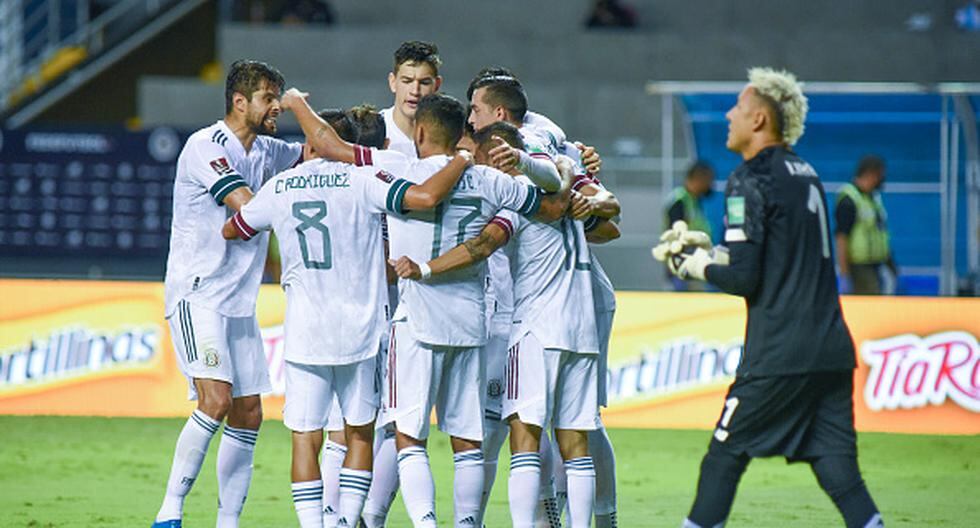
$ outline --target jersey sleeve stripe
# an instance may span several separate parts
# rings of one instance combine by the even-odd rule
[[[585,174],[579,174],[581,175],[576,175],[573,184],[572,189],[576,191],[580,190],[584,186],[595,183],[593,179],[589,175]]]
[[[257,230],[256,230],[247,224],[239,211],[232,218],[232,223],[238,233],[243,240],[249,240],[257,234]]]
[[[368,166],[373,165],[373,160],[370,148],[359,145],[353,145],[355,166]]]
[[[400,214],[404,213],[403,206],[404,196],[408,189],[412,184],[406,180],[402,179],[398,179],[393,182],[389,189],[386,200],[386,209],[394,213]]]
[[[234,174],[222,178],[213,184],[209,190],[218,205],[223,205],[223,201],[226,196],[234,190],[247,185],[243,178],[239,174]]]
[[[543,191],[535,187],[527,186],[528,193],[526,199],[519,209],[518,212],[524,216],[529,217],[537,213],[541,204],[540,198]]]
[[[497,226],[504,230],[506,237],[508,241],[513,236],[514,232],[513,224],[509,219],[498,216],[494,216],[489,223]]]

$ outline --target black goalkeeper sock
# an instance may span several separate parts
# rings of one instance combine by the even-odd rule
[[[830,497],[842,515],[848,528],[875,528],[884,526],[879,512],[865,485],[859,471],[856,455],[832,455],[822,457],[811,461],[811,466],[821,487]]]
[[[692,523],[703,528],[711,528],[723,525],[729,514],[740,479],[750,459],[747,455],[737,456],[728,453],[720,449],[710,449],[702,461],[696,497],[688,518],[688,527]]]

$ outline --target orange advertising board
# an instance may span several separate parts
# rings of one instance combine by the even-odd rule
[[[163,310],[163,285],[155,283],[31,280],[2,280],[0,288],[0,414],[50,414],[120,416],[186,416],[194,406],[186,400],[186,382],[177,367]],[[980,299],[851,297],[843,299],[844,313],[856,343],[859,366],[855,376],[855,411],[858,430],[946,434],[980,434]],[[610,407],[604,410],[604,421],[611,427],[711,428],[717,418],[741,353],[746,310],[741,299],[723,295],[621,292],[610,345],[609,378]],[[262,286],[256,309],[275,391],[264,397],[266,417],[281,418],[283,379],[282,371],[284,295],[277,286]]]
[[[980,434],[980,316],[980,299],[891,297],[854,297],[842,298],[844,314],[855,343],[858,362],[854,394],[856,427],[863,431],[947,434]],[[746,311],[742,299],[716,294],[681,294],[624,292],[617,294],[618,306],[610,344],[609,377],[610,406],[603,414],[606,426],[643,427],[711,428],[720,415],[724,398],[741,354]]]

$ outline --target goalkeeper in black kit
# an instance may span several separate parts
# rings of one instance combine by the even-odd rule
[[[706,280],[725,292],[746,298],[748,313],[744,352],[701,466],[696,498],[683,528],[715,528],[725,525],[741,475],[753,457],[783,456],[790,462],[809,462],[818,482],[840,511],[847,527],[873,528],[885,525],[866,487],[858,468],[852,394],[855,363],[854,345],[842,315],[836,283],[824,189],[813,167],[789,149],[802,134],[808,103],[793,74],[755,67],[749,71],[749,82],[726,117],[730,123],[726,148],[740,154],[744,161],[727,180],[725,247],[711,248],[709,238],[678,223],[663,235],[653,254],[682,279]]]

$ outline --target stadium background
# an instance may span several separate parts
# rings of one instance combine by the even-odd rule
[[[725,111],[733,102],[747,67],[761,64],[789,68],[808,84],[812,110],[798,151],[816,167],[830,192],[849,180],[859,156],[876,152],[888,161],[887,207],[903,297],[844,298],[844,309],[860,352],[855,397],[859,431],[890,433],[862,435],[863,462],[872,491],[882,490],[886,519],[913,525],[969,526],[980,514],[976,498],[964,491],[979,485],[975,463],[980,451],[980,302],[974,298],[978,289],[980,174],[980,34],[957,29],[956,13],[964,1],[824,2],[669,0],[633,1],[639,25],[630,29],[585,29],[591,1],[334,1],[334,24],[254,22],[240,3],[187,0],[8,0],[0,3],[0,87],[3,108],[0,160],[0,414],[27,415],[0,419],[0,478],[6,490],[0,525],[127,525],[151,516],[166,470],[146,471],[146,509],[128,518],[98,500],[86,507],[55,497],[91,496],[69,486],[35,486],[39,465],[78,469],[55,454],[37,455],[28,446],[62,445],[92,460],[106,493],[137,489],[110,468],[135,461],[99,451],[100,430],[124,447],[157,435],[160,448],[134,459],[165,467],[178,429],[168,421],[32,418],[37,415],[184,417],[189,410],[162,316],[162,278],[167,250],[173,165],[188,133],[221,117],[224,69],[241,56],[266,60],[283,70],[288,84],[309,91],[314,107],[391,104],[385,79],[397,44],[413,37],[438,43],[443,59],[444,92],[461,97],[472,74],[485,65],[508,65],[522,78],[533,108],[554,119],[570,136],[597,146],[604,159],[602,179],[623,203],[622,239],[595,250],[620,293],[610,358],[614,401],[605,418],[616,429],[624,526],[674,526],[693,494],[693,474],[707,435],[671,429],[711,427],[737,357],[745,313],[739,300],[714,294],[673,294],[648,250],[663,228],[663,200],[691,161],[703,158],[716,166],[719,190],[738,159],[724,150]],[[791,521],[817,527],[837,519],[808,474],[772,472],[772,479],[798,479],[809,498],[775,496],[765,465],[761,481],[748,480],[742,493],[762,498],[735,512],[733,526],[781,526],[788,518],[758,519],[784,507],[779,501],[801,501]],[[284,299],[271,284],[263,290],[258,311],[274,375]],[[292,523],[289,504],[251,499],[246,512],[257,526]],[[285,465],[260,468],[255,486],[265,495],[285,494]],[[281,424],[266,424],[267,448],[283,450]],[[912,469],[934,456],[938,462],[908,475],[894,469],[894,452]],[[721,223],[718,192],[708,203],[708,216]],[[267,403],[267,417],[277,417],[282,401],[273,393]],[[673,453],[690,461],[685,467],[671,466],[661,458]],[[666,472],[644,482],[647,466],[660,463]],[[297,134],[288,115],[279,122],[284,136]],[[502,520],[505,502],[494,502]]]

